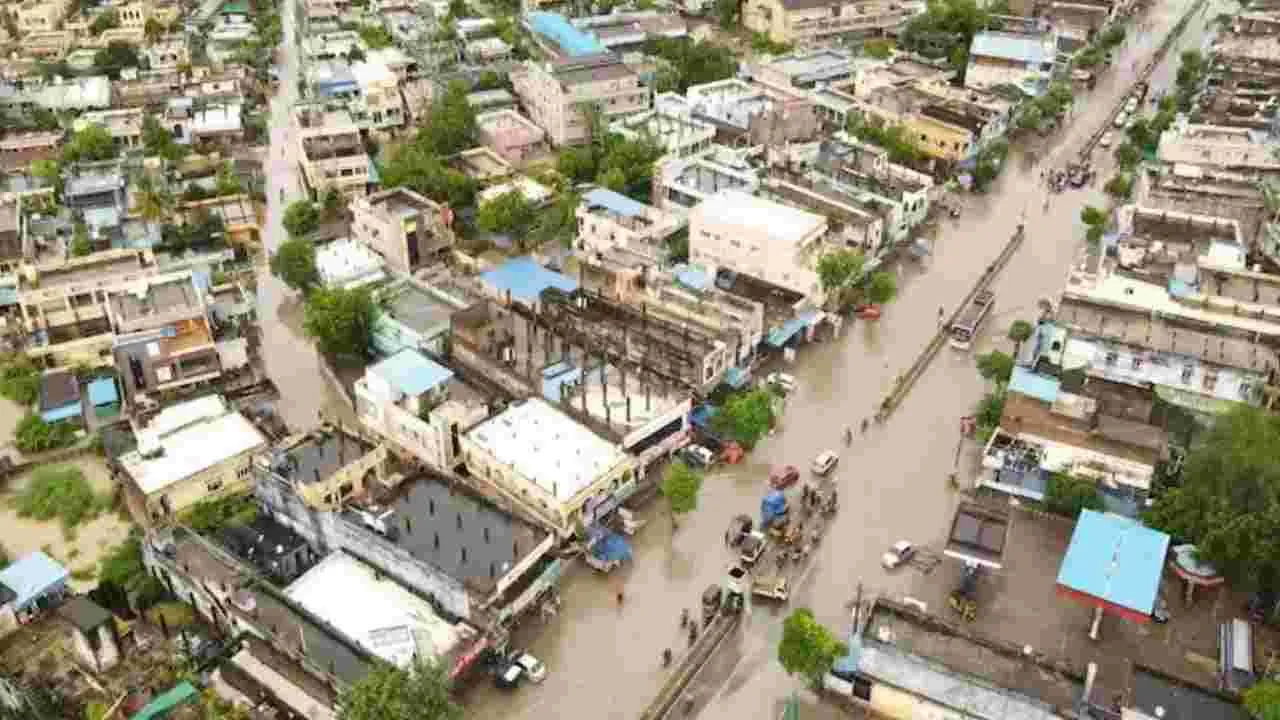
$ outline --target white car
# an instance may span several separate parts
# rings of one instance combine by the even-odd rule
[[[1117,115],[1113,122],[1114,127],[1119,128],[1123,128],[1127,122],[1129,118],[1129,114],[1123,111]]]
[[[529,680],[534,683],[540,683],[546,678],[547,672],[545,665],[535,657],[527,652],[519,652],[514,658],[514,662],[520,666],[524,671]]]
[[[1138,99],[1135,97],[1130,97],[1126,103],[1123,110],[1127,113],[1132,114],[1137,110],[1138,106]]]
[[[1115,135],[1114,131],[1108,131],[1100,138],[1099,145],[1104,148],[1109,148],[1113,143]]]
[[[769,374],[766,378],[767,383],[778,387],[782,390],[787,393],[794,391],[797,383],[796,379],[790,374],[779,372],[775,372]]]
[[[835,451],[827,450],[818,455],[814,460],[811,467],[812,472],[819,475],[825,475],[831,471],[838,463],[839,457]]]
[[[887,569],[894,569],[907,563],[914,555],[916,550],[914,546],[910,541],[900,540],[892,545],[889,551],[882,556],[882,564]]]

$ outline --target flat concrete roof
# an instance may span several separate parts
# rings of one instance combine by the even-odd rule
[[[567,502],[607,471],[626,459],[626,455],[615,445],[607,441],[539,398],[532,398],[511,406],[507,410],[474,428],[468,435],[469,439],[494,457],[501,463],[510,467],[561,502]]]
[[[238,412],[228,408],[220,396],[208,396],[169,407],[163,411],[145,428],[138,431],[139,450],[121,456],[120,463],[146,495],[159,491],[178,481],[230,458],[265,444],[265,439],[252,423]],[[143,452],[149,456],[156,452],[160,453],[153,457],[144,457]]]
[[[735,227],[756,229],[765,228],[770,238],[790,244],[797,244],[826,224],[826,219],[819,215],[777,203],[737,190],[723,190],[711,196],[691,211],[690,220],[692,225],[702,222],[710,222],[725,227]]]
[[[463,623],[453,624],[437,615],[431,604],[373,568],[341,550],[331,554],[285,589],[285,594],[299,605],[326,622],[349,639],[369,652],[402,668],[408,667],[416,654],[425,658],[443,658],[477,632]]]

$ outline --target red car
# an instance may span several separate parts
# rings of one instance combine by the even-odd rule
[[[879,319],[881,315],[881,310],[879,305],[861,305],[855,308],[855,314],[859,319],[870,320]]]
[[[796,483],[799,478],[799,470],[794,466],[787,465],[785,466],[774,466],[771,470],[769,480],[770,485],[776,489],[784,489]]]

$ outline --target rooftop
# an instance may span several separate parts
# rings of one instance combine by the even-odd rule
[[[69,576],[69,571],[42,551],[35,551],[18,559],[0,571],[0,587],[8,590],[12,595],[10,602],[16,608],[23,609],[53,587],[65,581]]]
[[[183,273],[181,277],[161,277],[143,278],[126,291],[111,293],[108,297],[108,303],[115,318],[120,321],[132,321],[160,314],[170,315],[174,310],[198,310],[203,306],[200,294],[190,273]]]
[[[39,389],[39,409],[43,412],[57,409],[72,403],[79,404],[81,394],[78,378],[74,373],[66,370],[52,370],[41,375]]]
[[[460,623],[452,623],[438,615],[432,605],[375,569],[341,550],[331,554],[286,588],[285,594],[300,606],[323,620],[368,652],[402,668],[408,667],[416,655],[426,658],[443,658],[476,633],[474,629]]]
[[[369,367],[367,371],[377,376],[400,393],[407,396],[418,396],[448,382],[454,375],[452,371],[432,360],[418,350],[405,349]]]
[[[552,41],[568,57],[582,57],[604,53],[608,50],[592,33],[583,31],[568,22],[565,17],[557,13],[536,11],[526,14],[526,22],[534,32]]]
[[[553,288],[567,293],[577,290],[578,283],[568,276],[547,269],[537,263],[531,256],[510,258],[497,268],[485,272],[480,275],[482,281],[504,297],[509,295],[512,299],[527,303],[533,303],[539,300],[542,291]]]
[[[350,288],[369,284],[385,278],[383,258],[363,244],[354,240],[344,238],[320,246],[316,251],[316,267],[322,282],[326,285]]]
[[[849,75],[854,71],[852,56],[846,51],[838,49],[825,48],[814,51],[794,53],[783,55],[763,64],[764,68],[784,74],[795,84],[804,84],[833,79]]]
[[[307,541],[291,529],[283,525],[266,515],[259,514],[249,525],[232,525],[219,530],[218,539],[225,548],[242,560],[253,565],[262,572],[273,575],[281,570],[276,563],[276,558],[296,551],[308,545]]]
[[[736,227],[756,229],[765,228],[770,240],[795,245],[808,238],[826,226],[826,219],[819,215],[757,197],[741,191],[731,189],[721,191],[709,197],[693,209],[690,215],[691,226],[709,222],[727,230]]]
[[[1036,64],[1051,63],[1056,60],[1056,48],[1054,42],[1047,42],[1052,36],[1045,34],[1029,34],[998,31],[985,31],[974,35],[970,50],[970,56],[983,56]]]
[[[121,457],[119,462],[146,495],[162,490],[176,482],[233,457],[263,446],[266,440],[249,420],[228,406],[221,396],[213,395],[170,406],[163,410],[145,427],[136,432],[140,448]]]
[[[601,438],[540,398],[531,398],[509,407],[500,414],[479,425],[468,434],[468,438],[502,464],[510,467],[560,502],[567,502],[606,472],[627,458],[617,446]]]
[[[1102,513],[1085,509],[1079,516],[1071,541],[1061,565],[1057,582],[1060,590],[1089,604],[1099,606],[1138,621],[1148,618],[1154,610],[1170,537],[1166,534],[1143,526],[1136,521],[1116,515]]]
[[[287,479],[305,484],[322,482],[343,468],[368,454],[374,447],[357,436],[330,426],[323,426],[304,435],[296,435],[283,441],[273,450],[271,460],[272,470]]]
[[[961,503],[955,514],[945,549],[946,555],[968,561],[975,561],[996,568],[1001,568],[1010,520],[1006,513],[972,503]]]
[[[85,596],[75,596],[57,609],[59,616],[66,620],[82,632],[87,633],[110,621],[113,615]]]

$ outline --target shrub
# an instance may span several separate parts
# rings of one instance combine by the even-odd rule
[[[73,528],[82,522],[96,517],[103,509],[104,503],[95,493],[81,472],[74,466],[42,466],[33,473],[31,480],[16,500],[19,515],[43,521],[59,518],[65,528]]]
[[[38,395],[40,372],[25,356],[20,356],[6,365],[0,372],[0,394],[20,405],[28,406],[35,402]]]
[[[75,430],[69,423],[46,423],[40,416],[33,414],[27,414],[15,429],[15,446],[23,453],[40,452],[65,447],[73,443],[75,438]]]

